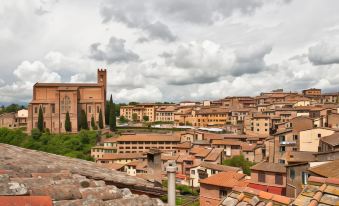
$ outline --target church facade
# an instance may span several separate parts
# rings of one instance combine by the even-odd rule
[[[102,111],[103,121],[105,123],[105,107],[106,101],[107,79],[107,74],[105,69],[97,69],[97,83],[36,83],[33,88],[33,97],[31,102],[29,103],[28,110],[27,131],[30,132],[34,128],[38,128],[38,120],[39,108],[42,107],[44,120],[44,128],[48,128],[51,133],[61,133],[65,132],[65,125],[66,113],[69,112],[70,116],[72,132],[78,132],[78,117],[83,109],[87,115],[87,122],[90,129],[90,125],[91,117],[93,116],[97,126],[99,119],[99,112]]]

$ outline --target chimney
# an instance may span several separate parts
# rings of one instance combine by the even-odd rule
[[[162,166],[161,155],[161,151],[158,149],[151,148],[148,152],[147,155],[147,173],[149,178],[148,179],[153,182],[157,185],[161,186],[162,184],[162,169],[161,164]]]
[[[176,177],[177,167],[175,161],[171,160],[172,161],[168,161],[168,166],[166,167],[168,183],[168,206],[175,206],[176,204],[176,189],[175,185],[176,181]]]

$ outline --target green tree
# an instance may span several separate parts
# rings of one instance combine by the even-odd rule
[[[115,131],[116,129],[116,122],[115,107],[113,101],[112,96],[111,94],[110,101],[110,110],[109,123],[110,129],[111,131]]]
[[[250,167],[254,165],[255,163],[249,161],[245,159],[243,155],[238,155],[240,156],[235,156],[229,159],[223,161],[223,165],[226,165],[235,167],[239,167],[243,169],[244,174],[250,175],[251,172]]]
[[[89,128],[88,129],[87,117],[86,112],[83,110],[81,110],[80,119],[80,125],[79,129],[81,130],[82,129],[88,130]]]
[[[99,115],[99,120],[98,125],[99,123],[99,128],[102,129],[104,128],[103,123],[103,118],[102,111],[100,108]]]
[[[66,115],[65,124],[65,131],[67,132],[71,132],[72,128],[71,129],[71,124],[69,112],[67,111]]]
[[[129,121],[124,117],[124,116],[120,116],[119,121],[121,123],[125,123]]]
[[[143,116],[143,120],[146,122],[150,121],[149,120],[149,116],[145,116],[147,115]]]
[[[41,105],[39,108],[38,119],[38,125],[37,125],[40,132],[43,132],[44,126],[43,110],[42,106]]]
[[[135,112],[134,114],[133,112],[132,117],[133,122],[137,122],[138,118],[138,116]]]
[[[94,117],[92,114],[91,121],[91,126],[93,130],[97,130],[97,126],[96,126]]]

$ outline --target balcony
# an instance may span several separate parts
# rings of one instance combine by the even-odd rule
[[[296,143],[296,141],[280,141],[280,145],[295,145]]]

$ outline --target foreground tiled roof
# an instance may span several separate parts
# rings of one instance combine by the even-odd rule
[[[308,186],[307,184],[301,193],[300,193],[293,203],[294,206],[335,206],[339,205],[339,179],[337,178],[324,178],[312,176],[308,179]]]
[[[159,195],[163,194],[162,190],[154,186],[154,184],[139,178],[129,176],[123,173],[105,168],[92,162],[31,150],[21,148],[4,144],[0,144],[0,195],[11,196],[21,195],[38,196],[51,196],[54,206],[71,206],[86,205],[91,206],[97,205],[101,206],[122,205],[160,205],[163,203],[159,200],[150,198],[144,195],[135,195],[130,191],[145,194],[150,194]]]
[[[292,199],[287,197],[274,194],[263,191],[262,191],[247,187],[241,187],[235,186],[232,190],[232,191],[226,198],[221,201],[220,206],[271,206],[275,205],[280,206],[289,205],[292,201]]]
[[[0,196],[0,205],[3,206],[52,206],[52,200],[50,197],[46,196]]]

